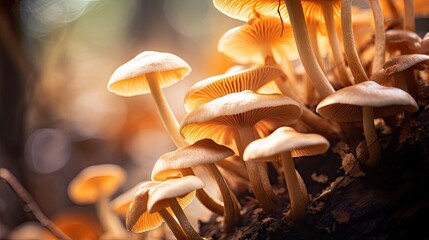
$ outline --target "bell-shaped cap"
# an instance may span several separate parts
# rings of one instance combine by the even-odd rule
[[[144,51],[128,62],[117,68],[112,75],[108,83],[108,90],[120,96],[133,96],[151,93],[147,80],[147,74],[151,73],[156,79],[161,88],[167,87],[182,79],[190,73],[191,69],[189,65],[182,59],[174,54],[152,51]]]
[[[250,90],[255,91],[270,81],[278,77],[282,74],[281,70],[275,67],[263,66],[242,70],[237,72],[224,74],[215,76],[199,81],[190,88],[185,97],[185,107],[188,112],[192,110],[196,107],[212,100],[234,92],[240,92],[246,90]]]
[[[298,54],[292,29],[290,23],[284,23],[283,28],[278,18],[267,16],[262,16],[255,18],[242,26],[231,29],[224,34],[219,41],[217,49],[235,62],[242,64],[250,64],[265,65],[265,61],[268,56],[273,57],[277,63],[281,62],[282,58],[295,59],[297,58]]]
[[[68,190],[68,194],[71,200],[79,204],[88,204],[97,202],[101,197],[109,197],[118,190],[120,186],[122,186],[126,179],[127,174],[124,169],[119,166],[111,164],[102,164],[88,167],[83,170],[69,183]]]
[[[372,107],[374,112],[374,118],[381,118],[396,115],[405,111],[408,112],[416,112],[418,109],[418,105],[411,95],[400,89],[396,88],[383,86],[371,81],[366,81],[361,83],[346,87],[330,95],[321,101],[317,107],[316,111],[324,117],[339,122],[345,122],[362,121],[362,107],[365,106]]]
[[[176,174],[177,170],[195,167],[199,165],[203,165],[217,162],[223,160],[228,157],[234,155],[233,151],[227,147],[217,144],[213,140],[209,139],[203,139],[198,141],[193,144],[162,155],[157,161],[152,171],[152,180],[158,181],[162,181],[168,179],[172,175]]]
[[[291,152],[292,157],[310,156],[313,155],[321,154],[327,151],[330,145],[327,139],[318,134],[296,132],[293,128],[287,127],[280,127],[267,137],[255,140],[248,145],[244,151],[243,158],[245,161],[252,160],[276,160],[271,157],[281,154],[283,152]]]

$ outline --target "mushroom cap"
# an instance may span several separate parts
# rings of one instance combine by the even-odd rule
[[[155,74],[161,88],[167,87],[182,79],[190,73],[191,69],[189,65],[181,58],[173,54],[153,51],[144,51],[126,63],[116,69],[112,75],[108,83],[108,90],[120,96],[132,96],[146,94],[151,92],[147,80],[147,74],[151,73]]]
[[[429,56],[421,54],[408,54],[406,55],[402,55],[392,58],[385,62],[382,69],[373,74],[369,79],[376,82],[385,85],[391,78],[391,77],[397,73],[404,71],[411,68],[422,70],[427,69],[429,65]]]
[[[247,21],[252,18],[260,15],[271,16],[277,17],[279,21],[280,19],[278,11],[280,12],[284,22],[288,19],[288,15],[286,7],[283,1],[273,0],[233,0],[235,1],[227,0],[213,0],[214,6],[220,11],[229,17],[243,21]]]
[[[236,93],[232,93],[216,99],[199,106],[185,116],[182,121],[180,128],[181,133],[190,143],[205,138],[210,138],[220,144],[227,146],[235,151],[237,150],[235,140],[237,133],[236,128],[243,126],[253,126],[256,131],[260,128],[265,131],[271,131],[281,126],[293,123],[301,116],[302,110],[297,102],[286,96],[279,94],[259,94],[249,90]]]
[[[151,189],[160,184],[160,182],[147,181],[142,183],[138,186],[137,190],[134,195],[132,200],[129,205],[126,215],[126,229],[137,233],[149,231],[158,227],[162,224],[163,220],[160,214],[156,212],[152,213],[148,213],[147,208],[147,204],[149,197],[149,193]]]
[[[267,137],[255,140],[248,145],[244,151],[243,158],[245,161],[252,160],[273,160],[272,157],[281,153],[290,151],[292,156],[293,157],[310,156],[320,154],[326,152],[330,145],[327,139],[320,135],[319,134],[303,133],[296,132],[293,128],[287,127],[280,127]]]
[[[255,91],[268,82],[283,74],[281,70],[274,67],[262,66],[243,70],[238,72],[219,75],[207,78],[194,84],[187,93],[185,97],[185,107],[188,112],[200,105],[222,96],[235,92],[240,92],[246,90],[251,90]]]
[[[151,189],[149,193],[150,196],[147,204],[147,208],[149,213],[157,212],[169,206],[168,200],[175,198],[183,209],[191,202],[195,195],[195,190],[203,188],[205,184],[201,179],[192,175],[179,178],[173,178],[162,182],[158,185]]]
[[[242,26],[231,29],[222,36],[218,43],[218,51],[229,57],[235,62],[242,64],[250,64],[265,65],[265,61],[268,55],[273,57],[278,64],[284,56],[289,59],[296,59],[298,54],[292,29],[290,23],[284,23],[283,28],[278,18],[269,16],[259,16],[261,17],[254,18],[250,21]]]
[[[339,122],[345,122],[362,121],[362,107],[364,106],[373,107],[374,114],[374,118],[379,118],[396,115],[405,111],[410,112],[414,112],[418,110],[417,102],[407,93],[401,89],[383,86],[371,81],[366,81],[361,83],[346,87],[330,95],[321,101],[317,107],[316,112],[317,112],[324,117]]]
[[[229,148],[222,145],[216,144],[213,140],[209,139],[203,139],[198,141],[193,144],[176,150],[165,154],[160,157],[155,164],[152,170],[152,180],[159,181],[163,181],[167,179],[172,175],[176,174],[177,170],[194,167],[200,165],[208,164],[217,162],[223,160],[228,157],[234,155],[234,152]]]
[[[68,190],[68,194],[71,200],[79,204],[86,204],[95,203],[101,197],[109,197],[118,190],[120,186],[122,186],[126,179],[126,171],[117,165],[109,164],[102,164],[88,167],[83,170],[69,183]]]
[[[406,50],[415,52],[415,51],[421,47],[421,43],[422,39],[414,32],[400,29],[392,29],[385,32],[386,44],[390,51],[399,50]]]

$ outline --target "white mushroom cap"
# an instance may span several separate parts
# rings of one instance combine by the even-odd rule
[[[317,107],[316,111],[326,118],[340,122],[345,122],[362,121],[362,106],[368,106],[373,108],[374,114],[374,118],[378,118],[396,115],[405,111],[408,112],[416,112],[418,109],[418,105],[412,96],[400,89],[380,85],[372,81],[366,81],[361,83],[346,87],[330,95],[321,101]]]
[[[150,89],[147,82],[146,74],[151,73],[156,73],[157,79],[161,88],[167,87],[182,79],[190,73],[191,69],[189,65],[182,59],[175,54],[151,51],[144,51],[128,62],[117,68],[111,77],[108,83],[108,90],[116,94],[123,96],[132,96],[150,93]]]
[[[271,158],[268,158],[279,154],[283,152],[291,152],[292,157],[310,156],[320,154],[326,152],[330,145],[327,139],[320,135],[319,134],[303,133],[296,132],[293,128],[287,127],[280,127],[267,137],[255,140],[248,145],[244,151],[243,158],[246,161],[255,159],[268,160],[276,160]]]
[[[181,207],[184,208],[191,202],[195,195],[195,190],[203,188],[205,184],[201,179],[192,175],[179,178],[173,178],[162,182],[158,185],[151,189],[149,193],[149,199],[147,205],[148,212],[151,213],[156,212],[169,206],[168,201],[170,199],[175,198],[178,202]]]
[[[222,145],[217,144],[213,140],[209,139],[203,139],[198,141],[193,144],[162,155],[157,161],[152,171],[152,179],[156,181],[162,181],[168,179],[172,175],[176,175],[178,170],[216,162],[223,160],[228,157],[234,155],[234,152],[230,149]]]
[[[120,186],[122,186],[126,179],[126,171],[119,166],[111,164],[102,164],[88,167],[83,170],[69,183],[68,190],[68,194],[71,200],[79,204],[87,204],[94,203],[102,197],[106,197],[110,196],[118,190]]]

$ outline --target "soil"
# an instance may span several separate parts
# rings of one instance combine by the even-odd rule
[[[206,222],[200,222],[200,235],[214,239],[400,239],[429,239],[428,225],[429,207],[429,90],[428,85],[421,85],[419,90],[420,94],[420,110],[416,113],[404,117],[399,123],[394,118],[378,124],[379,135],[384,149],[380,165],[375,169],[366,169],[359,164],[360,159],[365,159],[365,152],[360,149],[363,144],[337,141],[331,149],[323,155],[295,159],[297,168],[307,185],[312,202],[307,209],[305,218],[298,222],[292,222],[285,219],[284,214],[287,210],[289,201],[283,178],[276,181],[275,190],[281,203],[277,211],[269,214],[265,213],[250,193],[238,196],[242,205],[242,223],[231,233],[224,233],[221,228],[221,217],[213,216]],[[272,177],[276,180],[277,176],[273,170]],[[396,122],[389,127],[385,123]]]

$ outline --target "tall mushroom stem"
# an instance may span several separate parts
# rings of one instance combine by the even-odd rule
[[[341,78],[340,81],[344,86],[348,86],[354,84],[354,83],[349,74],[348,70],[345,65],[340,43],[335,25],[334,16],[332,5],[329,1],[320,1],[324,17],[326,29],[328,34],[328,38],[331,48],[334,62],[334,66],[338,71]]]
[[[403,0],[404,4],[404,16],[403,29],[406,30],[414,32],[415,30],[415,17],[413,4],[413,0]]]
[[[354,78],[354,82],[357,83],[363,82],[368,80],[368,78],[359,58],[359,57],[355,48],[355,43],[353,34],[352,21],[352,17],[351,8],[353,0],[342,0],[341,9],[341,15],[343,39],[345,53],[348,63],[350,69]]]
[[[324,61],[320,51],[318,39],[318,34],[317,30],[318,26],[316,24],[312,23],[307,25],[308,32],[309,42],[312,48],[315,55],[316,59],[324,74],[326,74],[326,69]]]
[[[381,148],[377,135],[374,123],[374,114],[373,109],[374,108],[365,106],[362,108],[363,118],[363,127],[366,143],[369,153],[370,157],[365,163],[366,166],[373,168],[377,166],[378,165],[381,154]]]
[[[323,72],[316,59],[309,42],[303,11],[301,3],[301,0],[285,0],[285,2],[291,23],[300,58],[304,67],[312,82],[314,86],[319,93],[322,98],[326,97],[334,92],[334,90],[332,86]]]
[[[203,240],[203,238],[197,233],[188,220],[181,207],[178,203],[176,199],[171,199],[169,200],[168,201],[169,205],[180,224],[183,230],[187,236],[187,239],[192,240]]]
[[[291,152],[288,151],[281,154],[281,159],[285,178],[290,200],[290,204],[291,206],[289,210],[286,214],[286,217],[291,220],[298,220],[302,219],[305,215],[305,209],[310,201],[308,197],[306,189],[304,190],[302,185],[298,179],[293,160],[291,156]]]
[[[180,134],[179,129],[179,124],[167,102],[162,91],[160,86],[156,80],[155,73],[147,73],[147,81],[151,91],[151,94],[155,102],[164,126],[175,144],[177,146],[183,147],[187,145],[187,143]]]
[[[216,165],[214,163],[205,165],[214,178],[218,186],[221,193],[224,205],[224,226],[225,232],[231,232],[238,223],[241,217],[239,212],[240,207],[237,199],[231,191]]]
[[[104,230],[113,234],[113,236],[114,236],[119,239],[127,237],[127,233],[118,216],[113,213],[109,206],[109,202],[107,197],[102,195],[96,204],[96,208],[100,223]]]
[[[272,191],[270,182],[266,180],[268,180],[267,173],[264,168],[260,163],[256,163],[251,161],[246,161],[245,163],[253,193],[258,201],[266,212],[271,212],[275,210],[277,204],[276,203],[275,195]],[[237,141],[237,146],[241,159],[243,156],[244,150],[247,145],[255,139],[252,127],[239,127],[238,130],[240,141]],[[265,177],[261,176],[265,175]]]
[[[374,54],[374,58],[372,66],[372,73],[376,72],[377,71],[382,68],[384,63],[385,63],[385,52],[386,44],[384,24],[384,19],[380,5],[379,0],[369,0],[369,1],[372,11],[374,19],[375,27],[375,31]]]
[[[186,234],[183,231],[183,230],[177,222],[170,214],[166,209],[163,209],[158,212],[164,220],[164,221],[168,226],[177,240],[187,240]]]

